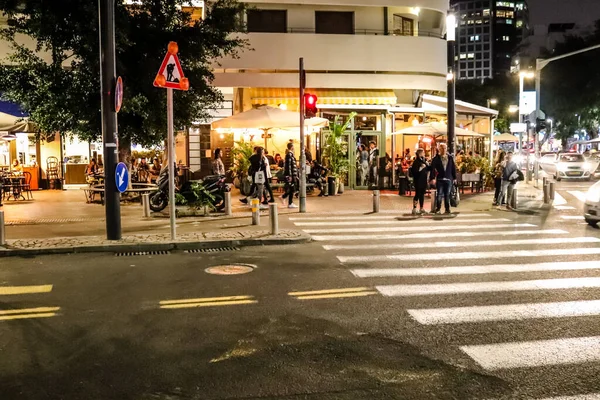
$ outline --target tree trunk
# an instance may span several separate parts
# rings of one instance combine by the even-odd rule
[[[120,138],[118,141],[118,156],[119,162],[122,162],[126,164],[129,171],[128,177],[129,181],[128,184],[128,188],[132,188],[132,184],[131,177],[132,173],[131,150],[131,141],[127,138]]]

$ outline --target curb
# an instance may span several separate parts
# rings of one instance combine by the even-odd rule
[[[24,257],[31,256],[64,254],[122,252],[139,252],[162,251],[204,249],[224,247],[243,247],[256,246],[285,245],[309,243],[312,239],[309,235],[293,238],[283,238],[273,237],[241,239],[211,240],[199,242],[181,242],[159,243],[129,244],[65,247],[42,248],[28,249],[13,249],[0,247],[0,258],[19,256]]]

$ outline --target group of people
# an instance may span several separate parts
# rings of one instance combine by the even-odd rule
[[[368,186],[369,183],[376,186],[378,182],[378,165],[379,151],[374,141],[370,141],[368,148],[365,144],[361,144],[358,146],[357,157],[359,176],[361,186]]]
[[[507,210],[512,210],[512,198],[514,189],[518,181],[522,181],[524,179],[523,174],[519,169],[516,163],[512,160],[513,156],[513,152],[505,152],[504,150],[500,150],[497,155],[494,164],[494,179],[495,191],[493,203],[494,206],[506,206]]]

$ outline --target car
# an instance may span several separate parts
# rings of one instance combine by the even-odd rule
[[[553,177],[558,181],[562,179],[579,179],[590,180],[598,168],[598,161],[591,160],[587,161],[583,155],[578,153],[560,153],[558,154],[545,154],[539,161],[539,165],[541,169],[549,175]]]
[[[597,226],[600,221],[600,182],[596,182],[588,191],[586,197],[584,205],[584,218],[587,223],[592,226]]]

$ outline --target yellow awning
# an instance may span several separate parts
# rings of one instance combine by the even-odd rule
[[[318,104],[329,105],[396,105],[397,99],[393,90],[387,90],[339,89],[306,89],[306,92],[316,95]],[[253,105],[263,105],[278,106],[279,104],[294,105],[299,105],[299,89],[293,88],[251,88],[250,95]]]

